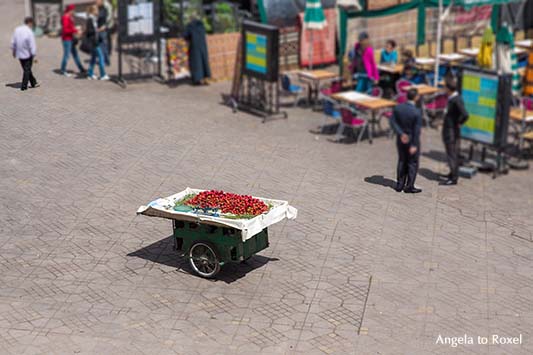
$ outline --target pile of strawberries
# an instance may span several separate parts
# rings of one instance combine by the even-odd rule
[[[227,213],[237,215],[249,215],[256,216],[268,211],[269,207],[262,201],[247,195],[241,195],[214,190],[204,191],[184,203],[192,207],[209,208],[220,208],[222,213]]]

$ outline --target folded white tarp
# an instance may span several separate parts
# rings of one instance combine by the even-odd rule
[[[278,222],[286,218],[291,219],[295,219],[297,215],[297,209],[289,205],[287,201],[268,199],[266,198],[254,197],[272,206],[268,213],[262,214],[250,219],[231,219],[198,214],[191,212],[182,212],[173,210],[175,203],[190,194],[197,194],[205,190],[186,188],[185,190],[171,196],[157,199],[149,203],[145,206],[140,206],[136,213],[148,216],[177,220],[196,222],[218,226],[234,228],[240,230],[244,241],[259,233],[265,228]]]

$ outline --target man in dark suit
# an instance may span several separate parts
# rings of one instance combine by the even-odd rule
[[[447,186],[456,185],[459,177],[460,134],[460,128],[467,120],[469,116],[465,108],[463,100],[457,91],[456,81],[452,79],[447,79],[445,85],[446,91],[448,95],[448,103],[444,119],[442,135],[445,148],[450,171],[446,181],[440,184]]]
[[[412,89],[407,92],[408,102],[398,105],[394,108],[390,123],[393,130],[397,136],[397,148],[399,157],[397,167],[397,183],[395,189],[398,192],[404,191],[406,193],[420,193],[422,190],[415,187],[415,181],[418,170],[420,150],[420,138],[422,123],[422,114],[419,108],[416,107],[416,102],[419,97],[416,89]]]

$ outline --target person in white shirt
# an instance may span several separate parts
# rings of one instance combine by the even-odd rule
[[[23,75],[21,87],[21,90],[27,90],[29,82],[34,88],[39,86],[32,72],[32,66],[36,52],[36,44],[34,35],[32,29],[34,22],[30,16],[24,19],[24,25],[18,26],[15,30],[11,42],[11,48],[13,56],[20,61],[23,71]]]

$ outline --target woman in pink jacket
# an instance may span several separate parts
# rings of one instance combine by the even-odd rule
[[[358,37],[358,41],[355,45],[353,53],[353,58],[351,67],[352,73],[357,80],[357,84],[356,91],[366,93],[372,88],[372,85],[377,85],[379,78],[379,74],[375,60],[373,49],[370,44],[368,33],[364,32],[361,32]]]

